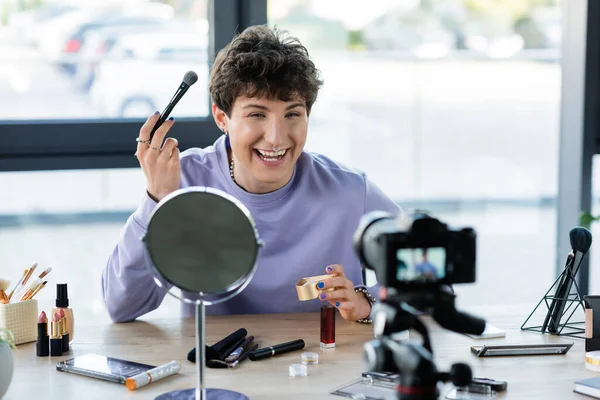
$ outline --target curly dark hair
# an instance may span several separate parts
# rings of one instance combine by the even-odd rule
[[[250,26],[239,34],[225,47],[218,53],[211,70],[209,89],[213,102],[230,117],[233,104],[239,96],[268,98],[289,101],[296,97],[304,99],[308,113],[317,98],[318,91],[323,83],[320,77],[320,72],[309,57],[307,50],[297,38],[289,36],[287,32],[269,28],[263,25]]]

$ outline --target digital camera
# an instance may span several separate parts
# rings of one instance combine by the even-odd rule
[[[398,217],[382,211],[374,211],[363,216],[353,238],[354,249],[365,268],[374,270],[378,281],[381,285],[390,288],[407,289],[458,283],[475,283],[476,234],[473,228],[451,229],[444,223],[423,213],[417,213]]]
[[[375,339],[365,343],[364,354],[368,371],[397,373],[395,392],[399,400],[433,400],[439,397],[438,382],[452,381],[457,388],[469,385],[472,380],[472,372],[468,364],[454,363],[449,372],[440,372],[434,362],[432,347],[427,327],[418,317],[423,313],[429,314],[441,327],[459,333],[479,335],[484,331],[486,324],[484,320],[455,309],[455,294],[448,285],[456,283],[475,283],[476,255],[476,232],[471,228],[453,230],[438,220],[423,213],[418,213],[396,217],[386,212],[374,211],[363,216],[353,236],[354,249],[365,268],[374,270],[379,284],[385,289],[380,294],[380,301],[373,307],[373,320]],[[410,329],[416,330],[422,338],[422,343],[411,340],[401,342],[395,338],[395,334]]]

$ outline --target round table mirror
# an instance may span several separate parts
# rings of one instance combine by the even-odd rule
[[[198,371],[197,387],[163,394],[156,399],[227,399],[246,400],[247,396],[234,391],[204,387],[205,347],[204,333],[205,306],[225,301],[240,293],[250,282],[256,270],[259,253],[262,243],[249,210],[235,198],[220,190],[206,187],[189,187],[173,192],[159,202],[152,214],[143,240],[146,250],[146,258],[157,276],[156,283],[162,287],[171,286],[180,290],[186,295],[176,296],[171,291],[167,292],[182,301],[196,304],[196,363]]]

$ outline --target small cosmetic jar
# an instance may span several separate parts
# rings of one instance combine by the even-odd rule
[[[319,358],[319,357],[318,353],[312,352],[306,352],[302,353],[301,358],[302,364],[318,364]]]
[[[585,358],[585,365],[587,369],[597,372],[600,372],[600,351],[590,351],[592,352],[587,352]]]
[[[304,364],[293,364],[289,365],[289,376],[295,377],[300,376],[307,376],[307,366]]]

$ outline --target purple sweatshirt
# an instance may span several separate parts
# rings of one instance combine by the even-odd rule
[[[361,265],[352,245],[352,237],[363,214],[375,210],[383,210],[398,214],[402,212],[400,207],[383,193],[360,172],[341,165],[322,155],[304,151],[298,160],[291,180],[279,190],[265,194],[251,194],[238,187],[230,177],[227,153],[228,140],[222,135],[213,145],[203,149],[189,149],[181,153],[181,187],[206,186],[222,190],[235,197],[249,209],[261,238],[265,243],[259,254],[257,270],[251,282],[240,294],[220,304],[207,306],[206,314],[282,313],[318,311],[322,303],[319,299],[298,301],[295,283],[304,277],[326,274],[325,267],[331,264],[341,264],[347,277],[355,286],[363,285]],[[145,249],[141,238],[145,235],[151,213],[157,204],[145,194],[139,206],[128,220],[102,274],[102,291],[103,299],[112,320],[116,322],[130,321],[159,307],[166,293],[165,289],[158,287],[153,280],[153,276],[145,262]],[[194,305],[182,303],[183,316],[194,316]],[[371,293],[377,297],[378,288],[370,288]],[[184,294],[191,299],[194,294]]]

